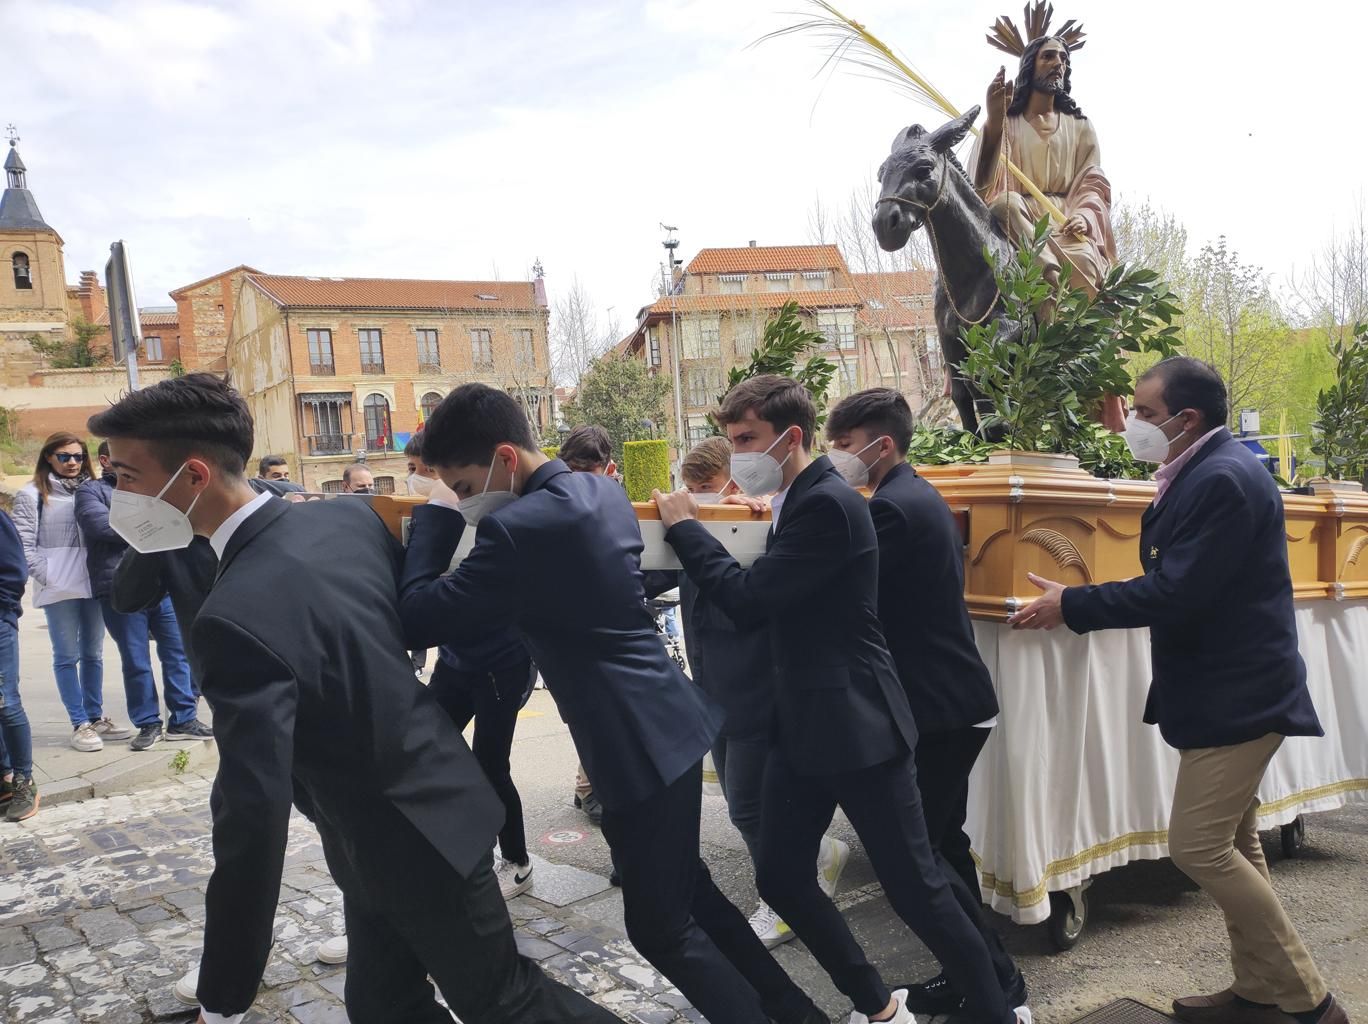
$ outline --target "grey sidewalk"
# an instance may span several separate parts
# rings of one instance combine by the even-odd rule
[[[218,759],[213,742],[162,742],[143,752],[131,751],[127,740],[107,741],[103,750],[92,753],[76,751],[70,745],[72,730],[57,689],[45,616],[26,599],[19,627],[20,671],[20,694],[32,726],[34,747],[34,775],[44,808],[79,799],[129,792],[187,770],[199,770],[212,774]],[[118,651],[113,641],[106,635],[104,649],[104,707],[106,715],[120,725],[130,725]],[[206,703],[201,700],[200,713],[203,721],[212,722]],[[154,645],[152,659],[160,693],[160,666],[156,661]]]

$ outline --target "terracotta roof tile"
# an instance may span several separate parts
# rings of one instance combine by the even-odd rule
[[[777,309],[789,301],[795,301],[801,309],[824,308],[852,308],[861,305],[861,297],[853,288],[789,292],[764,292],[733,294],[714,294],[666,296],[655,301],[647,310],[651,314],[714,312],[738,310],[763,310]]]
[[[685,274],[753,273],[834,269],[846,271],[846,263],[835,245],[796,246],[717,248],[701,249],[686,267]]]
[[[166,311],[151,312],[144,311],[139,314],[143,328],[176,326],[180,325],[177,311],[164,312]]]
[[[536,302],[533,282],[523,281],[496,282],[350,278],[329,278],[252,274],[247,278],[281,306],[287,308],[339,309],[461,310],[535,310],[540,308]]]
[[[866,274],[851,273],[852,282],[865,302],[860,314],[861,321],[877,327],[886,327],[892,329],[934,325],[934,311],[932,303],[936,275],[928,271],[917,270]],[[924,298],[920,304],[908,304],[907,297]]]

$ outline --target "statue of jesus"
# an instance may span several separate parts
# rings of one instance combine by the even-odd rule
[[[1007,171],[1003,153],[1065,213],[1066,221],[1055,229],[1042,256],[1048,281],[1058,282],[1061,268],[1068,268],[1067,282],[1093,296],[1116,258],[1110,215],[1111,189],[1101,167],[1100,149],[1094,128],[1071,95],[1070,37],[1043,35],[1024,45],[1015,82],[1008,81],[1003,67],[988,87],[985,124],[971,156],[970,167],[975,186],[1013,243],[1032,237],[1035,224],[1047,212]]]

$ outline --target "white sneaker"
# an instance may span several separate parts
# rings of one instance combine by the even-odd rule
[[[823,835],[820,845],[817,864],[819,885],[828,897],[834,899],[838,883],[849,859],[850,851],[849,845],[838,839]]]
[[[200,1005],[197,996],[197,991],[199,968],[195,967],[178,980],[173,989],[174,996],[180,1002],[188,1006],[196,1007]]]
[[[90,724],[97,735],[106,740],[119,740],[131,738],[135,732],[131,727],[118,725],[106,716]]]
[[[97,752],[103,749],[103,741],[91,723],[85,723],[74,730],[70,743],[75,750],[85,752]]]
[[[724,796],[720,780],[710,752],[704,754],[702,765],[702,779],[703,795],[708,796]]]
[[[773,909],[762,901],[748,921],[751,927],[767,949],[772,949],[794,938],[794,934]]]
[[[348,958],[348,940],[346,934],[330,938],[320,943],[316,953],[316,959],[322,963],[332,965],[345,964]]]
[[[1017,1018],[1018,1024],[1033,1024],[1033,1015],[1028,1005],[1015,1008],[1014,1012]]]
[[[878,1024],[917,1024],[914,1014],[906,1008],[907,989],[900,989],[891,993],[892,997],[896,1004],[896,1008],[892,1017]],[[870,1017],[853,1010],[849,1018],[849,1024],[870,1024]],[[1024,1024],[1030,1024],[1029,1020]]]
[[[532,888],[533,867],[530,862],[520,865],[506,860],[500,859],[495,873],[504,899],[508,901]]]

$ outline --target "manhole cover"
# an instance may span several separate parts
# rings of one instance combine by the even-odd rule
[[[1087,1014],[1077,1020],[1074,1024],[1172,1024],[1172,1018],[1132,999],[1119,999]]]
[[[585,837],[585,833],[580,831],[575,830],[565,829],[550,832],[543,837],[544,842],[555,844],[573,844],[581,842]]]

